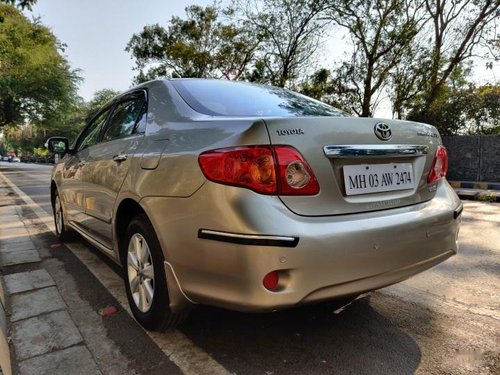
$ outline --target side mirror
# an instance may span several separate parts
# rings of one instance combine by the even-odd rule
[[[54,153],[59,154],[65,154],[69,152],[69,140],[65,137],[51,137],[46,141],[45,146],[48,150]]]

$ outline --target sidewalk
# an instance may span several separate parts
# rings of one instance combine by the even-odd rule
[[[449,181],[450,185],[454,188],[458,195],[461,199],[470,200],[474,200],[490,202],[500,202],[500,183],[476,182],[453,181]]]
[[[0,335],[0,363],[4,375],[17,374],[97,374],[101,373],[69,312],[67,306],[63,300],[53,279],[43,267],[44,259],[50,256],[37,249],[30,236],[30,228],[25,225],[22,218],[22,207],[16,204],[15,198],[10,190],[0,181],[0,263],[3,286],[0,291],[2,306],[0,313],[0,320],[2,328]],[[10,359],[8,349],[10,343]]]

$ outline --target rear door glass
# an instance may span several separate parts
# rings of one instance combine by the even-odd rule
[[[109,141],[109,140],[121,138],[129,136],[133,133],[140,116],[143,111],[145,104],[145,100],[142,98],[136,98],[123,101],[117,104],[111,116],[103,135],[102,141]]]

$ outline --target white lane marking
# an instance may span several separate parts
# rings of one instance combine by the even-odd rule
[[[186,336],[178,330],[173,329],[163,333],[143,331],[153,340],[169,359],[179,367],[184,374],[189,375],[207,374],[224,375],[231,374],[226,369],[202,349],[198,347]],[[98,257],[92,253],[81,243],[64,244],[83,263],[110,293],[114,296],[124,309],[132,316],[124,289],[122,279]],[[52,215],[48,213],[43,209],[11,181],[4,173],[0,173],[6,183],[26,205],[32,209],[39,218],[55,236],[55,227]]]

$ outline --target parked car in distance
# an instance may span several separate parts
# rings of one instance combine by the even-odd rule
[[[12,158],[12,162],[20,162],[21,161],[19,157],[16,156]]]
[[[402,121],[354,117],[323,103],[282,88],[221,80],[175,79],[147,82],[119,95],[104,106],[88,124],[71,147],[65,137],[52,137],[47,142],[48,150],[65,156],[53,167],[51,193],[57,235],[64,240],[73,229],[123,267],[127,295],[134,317],[147,329],[162,330],[180,323],[194,305],[207,304],[240,311],[265,312],[340,298],[348,298],[398,282],[438,264],[456,253],[462,204],[445,179],[448,157],[437,130],[431,125]]]

